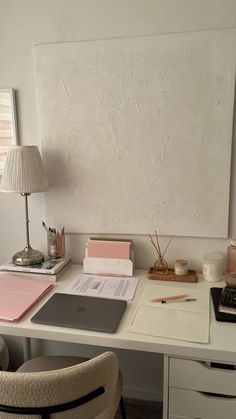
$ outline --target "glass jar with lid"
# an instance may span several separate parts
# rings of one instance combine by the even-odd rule
[[[230,241],[230,246],[228,246],[227,251],[227,259],[226,268],[226,272],[230,275],[236,276],[236,239]]]
[[[203,278],[207,281],[213,282],[220,281],[224,278],[222,278],[223,272],[223,256],[221,253],[215,252],[211,252],[213,253],[207,253],[203,255],[203,268],[202,272],[203,274]]]
[[[174,270],[176,275],[187,275],[188,273],[188,261],[184,259],[177,259],[175,262]]]

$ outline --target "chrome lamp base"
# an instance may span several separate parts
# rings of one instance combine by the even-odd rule
[[[16,253],[13,257],[12,260],[15,265],[23,266],[27,266],[39,264],[43,262],[44,260],[44,254],[39,251],[32,249],[32,247],[30,246],[26,246],[24,250],[21,251]]]

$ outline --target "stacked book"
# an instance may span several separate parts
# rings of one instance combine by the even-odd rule
[[[68,265],[71,259],[68,255],[64,257],[59,259],[54,258],[46,260],[40,264],[33,265],[29,266],[22,266],[16,265],[11,261],[4,264],[0,267],[1,272],[9,271],[15,275],[33,276],[42,279],[46,279],[52,282],[56,282],[61,276],[64,272]]]
[[[83,269],[84,273],[91,273],[99,275],[122,276],[133,276],[133,258],[134,254],[132,241],[127,239],[107,238],[91,237],[88,242],[86,246],[85,257],[83,263]]]
[[[232,314],[236,315],[236,288],[232,288],[232,287],[227,286],[223,288],[219,301],[219,309],[218,307],[219,312],[224,313]]]

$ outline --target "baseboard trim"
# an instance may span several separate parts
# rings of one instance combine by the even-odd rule
[[[124,386],[123,391],[123,395],[125,398],[141,400],[154,401],[158,402],[162,402],[163,400],[163,394],[160,392],[155,391],[155,392],[149,389],[137,388]]]

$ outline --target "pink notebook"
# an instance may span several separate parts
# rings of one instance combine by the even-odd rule
[[[8,321],[17,321],[40,299],[53,287],[53,284],[44,280],[41,280],[37,278],[24,276],[17,276],[12,274],[4,273],[0,273],[0,319]]]
[[[89,257],[104,258],[126,259],[130,259],[131,243],[126,241],[125,242],[100,240],[96,241],[97,240],[89,240],[87,246],[87,256]]]

